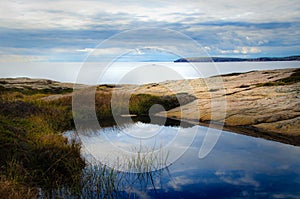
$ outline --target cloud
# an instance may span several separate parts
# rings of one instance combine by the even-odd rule
[[[48,61],[46,56],[44,56],[36,52],[31,52],[33,51],[26,48],[6,48],[0,47],[0,62],[35,62],[44,61]]]
[[[21,62],[19,63],[26,62],[35,62],[48,61],[46,57],[39,56],[17,55],[11,54],[1,55],[0,53],[0,62]]]
[[[83,49],[79,49],[75,51],[80,52],[92,53],[89,55],[93,56],[106,55],[113,55],[118,54],[124,52],[124,49],[122,48],[103,48],[105,49],[99,48],[85,48]]]
[[[219,49],[219,52],[222,54],[256,54],[261,52],[261,50],[259,48],[255,47],[237,47],[236,49],[230,50],[223,50]]]
[[[219,177],[220,180],[230,184],[235,185],[241,186],[244,185],[248,185],[256,187],[258,187],[261,185],[257,181],[253,179],[253,177],[246,173],[233,172],[223,171],[217,171],[216,170],[215,175]]]
[[[0,41],[1,47],[9,49],[16,48],[32,50],[31,56],[48,56],[47,60],[83,61],[89,52],[101,42],[118,33],[136,28],[145,27],[168,28],[185,34],[203,46],[210,54],[215,56],[224,54],[234,56],[270,55],[277,56],[286,53],[298,54],[300,45],[300,18],[299,14],[300,6],[297,0],[276,0],[271,3],[259,0],[238,2],[231,0],[225,2],[220,0],[213,0],[209,2],[191,0],[183,1],[122,1],[114,0],[110,1],[78,0],[72,1],[72,5],[66,0],[52,1],[48,0],[44,1],[32,0],[24,2],[16,0],[17,1],[0,1]],[[107,55],[113,52],[120,52],[126,49],[139,49],[124,42],[95,51],[95,54]],[[183,41],[176,41],[173,46],[183,49]],[[191,56],[198,56],[192,49],[187,54]],[[278,51],[279,47],[285,47],[286,52]],[[150,38],[145,32],[141,37]],[[8,50],[7,55],[16,54]],[[141,55],[142,51],[137,50],[136,53]],[[162,39],[172,39],[163,36]]]
[[[196,179],[189,178],[186,176],[175,176],[177,177],[173,177],[173,180],[168,182],[167,185],[167,186],[172,188],[177,191],[179,191],[184,187],[182,186],[186,186],[197,183],[199,181]]]
[[[233,0],[228,1],[214,0],[209,3],[200,1],[196,1],[190,0],[185,2],[181,1],[170,2],[162,1],[142,1],[144,2],[134,1],[128,2],[112,1],[108,2],[88,0],[89,1],[78,0],[72,1],[72,6],[68,0],[52,1],[48,0],[43,2],[36,0],[32,0],[25,3],[18,1],[1,1],[0,5],[1,9],[0,15],[2,27],[11,28],[17,28],[40,29],[51,28],[78,29],[87,28],[92,25],[100,24],[105,25],[113,25],[132,24],[137,21],[146,22],[152,22],[150,21],[170,23],[183,22],[187,24],[211,21],[232,22],[239,22],[243,21],[257,23],[280,22],[295,22],[299,21],[299,4],[297,0],[292,0],[288,1],[282,0],[275,0],[272,4],[258,0],[247,2],[243,1],[238,3]]]

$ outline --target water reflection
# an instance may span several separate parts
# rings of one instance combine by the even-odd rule
[[[115,179],[119,179],[117,184],[122,186],[115,186],[113,193],[119,193],[113,196],[120,198],[124,197],[129,198],[299,198],[300,192],[300,147],[297,147],[276,142],[223,131],[221,137],[211,153],[203,159],[198,159],[198,153],[207,129],[207,127],[197,126],[187,128],[170,126],[166,127],[153,124],[147,124],[139,122],[133,125],[124,126],[124,130],[134,134],[139,137],[140,133],[155,130],[162,128],[161,134],[158,135],[156,143],[168,143],[174,136],[174,134],[181,134],[180,140],[173,141],[171,152],[182,152],[182,143],[192,138],[195,129],[197,129],[197,134],[194,141],[184,154],[177,160],[167,167],[156,171],[141,173],[130,173],[118,172]],[[110,141],[117,145],[127,149],[133,146],[129,139],[120,133],[120,129],[111,127],[103,129],[99,132],[95,133],[88,138],[81,141],[88,147],[93,145],[94,150],[82,151],[85,155],[89,154],[94,157],[98,155],[111,155],[112,153],[107,154],[107,141],[105,137],[101,137],[100,134],[104,134],[109,137]],[[143,145],[153,146],[153,142],[148,142],[144,140]]]
[[[133,172],[147,172],[161,169],[166,167],[176,161],[188,148],[192,143],[199,127],[195,126],[186,128],[179,126],[165,126],[140,122],[130,124],[123,124],[120,126],[115,126],[92,131],[86,130],[82,132],[74,131],[66,133],[66,136],[77,139],[81,142],[83,149],[83,154],[88,162],[94,162],[95,160],[110,167],[120,171]]]

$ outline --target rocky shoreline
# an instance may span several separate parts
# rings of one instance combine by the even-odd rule
[[[285,143],[300,146],[300,84],[299,77],[300,69],[286,69],[255,71],[217,76],[203,79],[180,80],[149,84],[139,86],[131,85],[105,86],[99,87],[99,92],[113,89],[117,92],[128,92],[134,90],[134,94],[148,94],[160,96],[165,96],[175,94],[179,97],[179,102],[183,105],[165,112],[157,113],[158,116],[166,115],[170,118],[185,121],[194,124],[207,125],[214,128],[220,128],[231,131],[256,137],[260,137]],[[49,80],[34,80],[26,78],[6,78],[0,80],[0,87],[4,89],[24,89],[29,88],[48,91],[48,90],[55,89],[61,93],[47,96],[48,101],[71,95],[62,91],[72,89],[73,84],[67,83],[61,83]],[[185,96],[195,96],[195,100],[188,102]]]
[[[254,71],[240,74],[232,74],[213,77],[202,79],[198,79],[175,81],[170,81],[152,85],[145,85],[137,88],[137,92],[144,93],[149,93],[159,95],[166,95],[172,93],[186,92],[192,95],[196,96],[196,100],[180,107],[167,111],[167,116],[174,119],[182,120],[201,125],[206,124],[213,123],[216,128],[224,127],[227,130],[256,137],[260,137],[285,143],[300,146],[300,94],[299,69],[281,69],[275,70]],[[218,127],[218,123],[223,125]]]

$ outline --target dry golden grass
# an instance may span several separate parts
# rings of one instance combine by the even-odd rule
[[[0,199],[32,199],[37,198],[38,194],[38,192],[36,188],[28,187],[24,185],[12,181],[6,180],[0,180]]]

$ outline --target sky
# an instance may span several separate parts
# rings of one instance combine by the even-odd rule
[[[64,62],[109,61],[113,60],[126,61],[172,61],[183,55],[190,57],[204,56],[250,57],[298,55],[300,51],[300,5],[299,0],[275,0],[271,1],[259,0],[244,1],[230,0],[214,0],[206,1],[202,0],[166,1],[155,0],[147,1],[134,0],[130,1],[112,0],[108,1],[86,0],[43,0],[1,0],[0,5],[0,62]],[[195,42],[202,49],[192,48],[185,44],[191,41]]]

